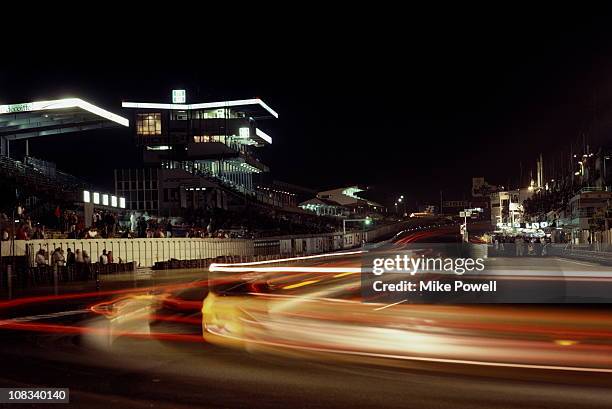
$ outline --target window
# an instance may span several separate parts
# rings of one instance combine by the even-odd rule
[[[173,111],[172,115],[172,119],[175,120],[188,120],[188,115],[186,111]]]
[[[161,135],[161,113],[150,113],[146,114],[137,114],[137,122],[136,120],[137,134],[140,135]]]
[[[202,135],[204,136],[194,136],[194,142],[197,143],[202,143],[211,142],[211,137],[206,135]]]

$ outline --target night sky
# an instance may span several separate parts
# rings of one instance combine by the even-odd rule
[[[125,41],[119,49],[51,50],[42,44],[39,52],[6,60],[0,67],[0,104],[76,96],[128,116],[120,107],[121,101],[169,102],[172,88],[187,88],[189,103],[259,97],[280,113],[280,119],[260,124],[274,138],[273,146],[262,149],[259,156],[271,167],[274,178],[318,189],[358,183],[372,185],[392,199],[400,194],[407,195],[410,203],[439,200],[440,188],[448,199],[461,199],[469,190],[472,176],[485,176],[491,183],[517,184],[521,161],[525,177],[540,151],[550,158],[585,139],[593,146],[612,145],[612,39],[609,16],[597,11],[581,14],[572,9],[558,14],[543,10],[536,13],[493,13],[486,20],[475,15],[420,18],[410,13],[389,21],[380,18],[376,26],[365,20],[349,21],[344,26],[331,19],[291,28],[291,23],[277,23],[264,31],[227,38],[201,52],[194,52],[195,41],[184,44]],[[134,157],[130,132],[95,131],[73,136],[60,136],[31,142],[32,155],[57,161],[59,168],[82,175],[103,186],[112,187],[112,168],[129,166]]]

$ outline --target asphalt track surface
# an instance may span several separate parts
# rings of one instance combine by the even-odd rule
[[[458,355],[470,353],[471,359],[411,360],[389,354],[348,353],[337,341],[338,348],[301,348],[309,340],[301,339],[294,320],[284,343],[250,342],[271,339],[267,329],[249,332],[247,342],[232,343],[203,334],[201,308],[210,287],[206,271],[176,271],[119,276],[104,280],[99,290],[88,284],[62,288],[56,297],[52,288],[18,294],[18,299],[0,301],[0,387],[70,387],[70,407],[165,408],[386,408],[612,408],[612,361],[612,317],[609,306],[584,305],[580,306],[474,306],[382,305],[356,303],[355,275],[339,273],[323,276],[319,272],[276,276],[275,293],[298,300],[315,293],[352,303],[349,310],[320,303],[306,311],[324,320],[310,332],[310,337],[325,336],[326,325],[344,325],[345,317],[368,309],[359,322],[352,322],[353,337],[372,318],[383,325],[399,317],[423,318],[418,330],[449,337],[448,331],[461,331],[462,342],[476,347],[493,339],[503,347],[504,361],[518,365],[478,365],[488,348],[455,351]],[[358,255],[346,255],[328,261],[306,260],[291,263],[299,267],[355,266]],[[534,345],[545,348],[541,354],[533,354]],[[544,356],[558,365],[543,365]],[[372,347],[364,335],[364,350]],[[352,353],[362,347],[351,342]],[[436,357],[449,351],[432,350]],[[480,318],[489,317],[485,328]],[[24,404],[5,407],[29,407]]]

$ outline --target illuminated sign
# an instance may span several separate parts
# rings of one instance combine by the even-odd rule
[[[501,223],[497,223],[497,227],[502,228],[506,227],[509,228],[517,228],[536,229],[540,229],[549,227],[549,223],[548,222],[522,223],[517,222],[513,223],[503,223],[499,222]]]
[[[176,104],[184,104],[186,101],[186,91],[184,90],[172,90],[172,102]]]
[[[19,104],[7,105],[3,111],[7,113],[11,113],[22,112],[31,111],[32,109],[32,104],[28,103],[21,103],[23,104]]]
[[[126,201],[125,197],[119,197],[114,195],[104,194],[97,192],[83,191],[83,203],[92,203],[96,205],[101,205],[114,207],[118,207],[124,209],[126,208]]]

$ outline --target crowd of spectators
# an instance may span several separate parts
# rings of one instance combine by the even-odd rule
[[[151,217],[147,214],[125,213],[96,209],[93,213],[89,228],[87,227],[82,213],[74,209],[64,209],[56,206],[50,208],[47,213],[37,218],[32,217],[25,208],[19,207],[14,227],[6,213],[0,213],[0,239],[8,241],[14,228],[15,240],[23,240],[53,238],[84,239],[109,238],[158,238],[181,237],[238,238],[256,238],[295,234],[317,234],[337,231],[340,227],[339,222],[334,219],[299,213],[294,213],[265,208],[253,207],[240,212],[220,209],[198,210],[191,211],[181,218],[161,218]]]
[[[528,256],[546,256],[548,253],[548,249],[551,242],[549,238],[545,237],[536,237],[524,235],[508,236],[499,234],[492,237],[493,248],[496,254],[521,257]]]
[[[62,266],[73,266],[79,264],[91,264],[92,262],[91,258],[86,250],[77,249],[73,252],[71,248],[67,248],[66,254],[62,248],[58,247],[51,254],[42,247],[35,255],[35,264],[40,267],[47,265],[64,267]],[[121,259],[115,261],[112,251],[108,251],[104,249],[98,258],[98,262],[103,265],[110,264],[117,262],[122,263]]]

